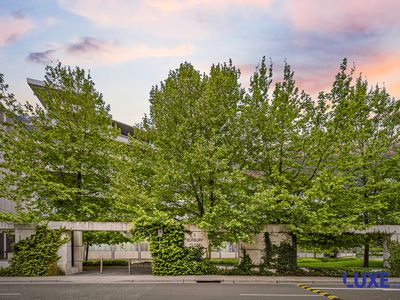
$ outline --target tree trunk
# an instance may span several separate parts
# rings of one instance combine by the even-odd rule
[[[333,258],[337,258],[338,257],[338,253],[339,253],[338,249],[335,249],[333,253]]]
[[[89,244],[84,245],[86,246],[85,259],[87,262],[88,258],[89,248]]]
[[[364,252],[363,263],[363,267],[364,267],[368,268],[369,266],[369,253],[370,243],[369,239],[366,239],[365,243],[364,244]]]

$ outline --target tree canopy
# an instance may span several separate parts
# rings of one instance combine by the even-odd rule
[[[119,144],[115,140],[120,130],[113,125],[108,106],[104,102],[100,93],[96,91],[90,75],[78,67],[74,69],[59,65],[46,67],[44,87],[35,87],[34,91],[44,106],[33,106],[28,103],[21,105],[10,92],[9,94],[1,76],[1,89],[0,110],[6,113],[7,121],[0,126],[0,151],[3,157],[0,167],[0,196],[18,202],[18,213],[29,219],[72,220],[114,220],[111,197],[109,191],[111,179],[116,171]]]
[[[268,64],[264,58],[251,78],[249,90],[244,89],[240,83],[240,71],[231,62],[212,66],[208,74],[202,74],[189,63],[184,63],[177,69],[170,72],[167,79],[152,88],[150,95],[150,114],[138,128],[137,138],[132,139],[132,149],[146,149],[147,169],[148,196],[153,204],[152,209],[167,211],[172,218],[196,224],[208,231],[213,241],[242,239],[257,231],[266,223],[287,223],[296,233],[307,232],[338,234],[350,228],[359,228],[368,225],[399,222],[398,178],[395,171],[398,165],[398,129],[399,103],[389,96],[384,88],[369,87],[368,82],[360,76],[353,81],[354,69],[349,70],[344,59],[330,92],[321,92],[315,101],[297,86],[292,68],[285,62],[282,80],[273,79],[273,63]]]
[[[150,90],[150,114],[137,124],[128,144],[117,142],[118,129],[114,127],[107,107],[88,74],[80,68],[73,69],[59,65],[46,68],[45,86],[35,91],[45,107],[18,104],[0,76],[1,108],[11,120],[1,125],[0,150],[3,156],[0,167],[0,196],[21,203],[20,209],[32,216],[50,219],[85,220],[129,220],[142,215],[156,215],[161,211],[177,221],[195,224],[207,231],[214,246],[226,241],[244,240],[261,229],[263,224],[274,223],[288,224],[294,232],[337,235],[350,228],[361,228],[376,224],[400,224],[399,175],[399,102],[389,96],[385,88],[370,85],[361,75],[355,76],[355,68],[348,68],[347,60],[343,60],[330,91],[322,92],[314,99],[298,87],[292,67],[285,61],[282,79],[275,79],[273,65],[264,58],[255,70],[247,90],[241,85],[240,70],[231,62],[212,65],[208,73],[202,73],[186,61]]]

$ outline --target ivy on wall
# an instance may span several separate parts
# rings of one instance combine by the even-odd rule
[[[59,258],[57,254],[58,248],[69,240],[62,235],[63,230],[49,230],[46,225],[36,227],[36,233],[27,239],[21,240],[17,243],[13,245],[14,251],[12,258],[11,258],[9,267],[1,270],[1,275],[6,276],[39,276],[58,275],[59,271],[57,267],[57,262]]]
[[[390,254],[389,258],[390,270],[391,276],[400,276],[400,242],[396,241],[390,241],[388,245],[389,252]]]
[[[153,274],[158,275],[195,275],[214,273],[216,268],[209,264],[207,260],[203,259],[203,249],[199,247],[188,248],[184,244],[184,235],[185,231],[183,225],[172,220],[157,218],[152,218],[142,217],[134,222],[135,227],[132,231],[134,237],[141,240],[145,239],[150,242],[150,252],[153,260],[152,267]]]
[[[297,254],[296,239],[294,235],[292,235],[292,243],[282,243],[278,246],[272,244],[269,233],[267,231],[264,235],[265,245],[266,245],[264,259],[263,263],[260,267],[261,270],[274,269],[279,273],[284,273],[298,269],[297,268]]]

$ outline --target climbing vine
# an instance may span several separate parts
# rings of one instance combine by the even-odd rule
[[[389,254],[390,252],[389,260],[391,275],[394,276],[399,276],[400,274],[400,242],[396,241],[390,241],[388,247],[389,245]]]
[[[215,271],[214,267],[209,264],[207,260],[203,259],[203,249],[199,247],[188,248],[184,244],[184,235],[185,231],[183,225],[172,220],[160,218],[156,218],[142,217],[134,222],[133,236],[137,239],[141,240],[145,239],[150,242],[150,252],[153,260],[152,267],[153,274],[158,275],[193,275],[208,274]]]
[[[3,276],[42,276],[55,275],[59,274],[57,266],[57,262],[59,258],[57,254],[58,248],[69,240],[62,235],[63,230],[49,230],[46,225],[36,227],[36,233],[27,239],[21,240],[17,243],[13,245],[14,249],[13,255],[10,261],[10,266],[2,270],[1,272]]]
[[[286,242],[282,243],[278,246],[272,244],[268,231],[264,234],[265,246],[265,253],[263,259],[263,263],[260,267],[261,270],[270,269],[275,269],[277,272],[282,273],[295,270],[297,269],[297,257],[296,240],[294,235],[292,235],[292,244]]]

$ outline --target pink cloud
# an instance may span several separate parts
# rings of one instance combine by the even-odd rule
[[[217,1],[213,0],[187,0],[183,1],[175,0],[147,0],[145,1],[148,5],[160,10],[169,12],[187,9],[196,6],[204,7],[209,8],[222,8],[228,6],[254,6],[262,8],[267,8],[272,1],[270,0],[221,0]]]
[[[375,84],[377,83],[381,85],[384,84],[388,92],[393,96],[400,97],[400,80],[399,76],[400,72],[400,64],[399,62],[400,50],[395,51],[385,51],[371,59],[361,62],[358,66],[358,71],[363,73],[371,84]]]
[[[389,94],[396,97],[400,97],[400,79],[398,75],[400,72],[400,65],[398,58],[400,54],[400,51],[393,51],[383,52],[380,54],[371,53],[371,55],[363,57],[354,61],[349,59],[348,62],[349,69],[354,63],[356,68],[354,77],[358,76],[361,72],[362,77],[367,79],[370,85],[374,85],[385,86]],[[293,67],[295,74],[295,79],[299,87],[305,90],[306,92],[315,96],[321,91],[329,91],[334,81],[334,77],[339,71],[339,62],[336,64],[328,64],[319,68],[309,67],[306,66],[302,68]]]
[[[217,23],[222,27],[227,25],[222,21],[221,13],[232,7],[253,7],[266,9],[273,0],[172,0],[140,0],[136,1],[122,0],[112,0],[101,2],[101,6],[97,0],[58,0],[59,6],[62,8],[87,19],[100,27],[109,28],[120,28],[131,29],[137,31],[145,31],[155,35],[167,36],[171,38],[175,38],[198,39],[213,34],[214,31],[209,28]],[[200,23],[199,19],[207,21]]]
[[[363,31],[369,28],[373,28],[382,27],[395,24],[400,24],[400,18],[397,16],[400,9],[400,1],[394,0],[354,0],[350,1],[346,0],[326,1],[302,0],[286,0],[283,7],[289,20],[295,28],[299,30],[322,31],[330,31],[334,32],[347,31]],[[286,17],[286,14],[281,15]]]
[[[13,43],[21,39],[25,34],[34,29],[35,25],[30,19],[18,14],[7,16],[0,16],[0,46],[2,46]]]
[[[30,53],[27,59],[31,62],[47,64],[59,60],[64,63],[76,65],[109,64],[151,57],[157,58],[164,57],[177,57],[190,55],[194,47],[190,44],[183,44],[172,47],[152,47],[142,44],[138,44],[125,46],[117,43],[105,41],[93,38],[87,37],[79,40],[43,51]]]

